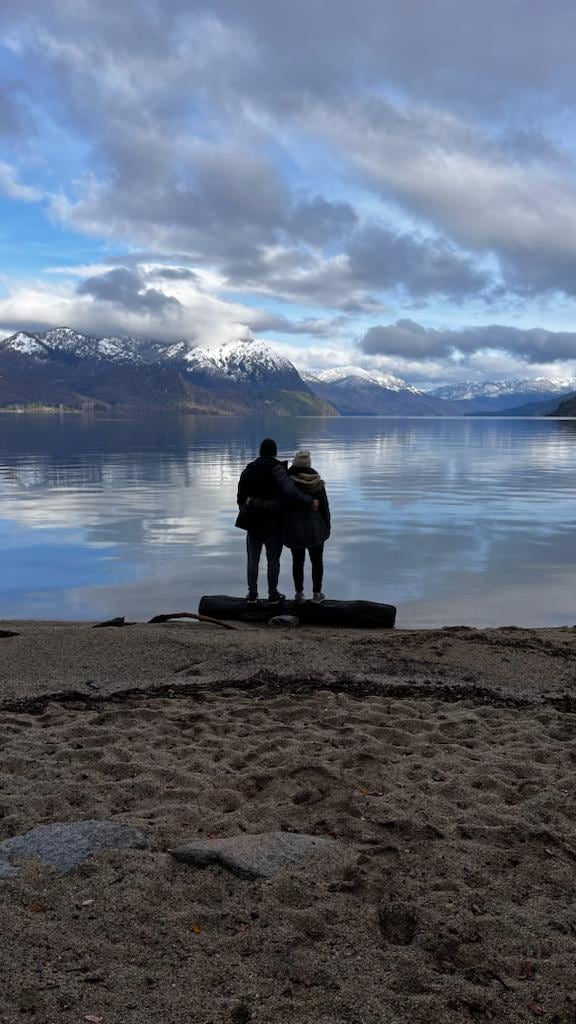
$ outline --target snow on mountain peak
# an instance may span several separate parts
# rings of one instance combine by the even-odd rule
[[[36,357],[46,357],[47,353],[46,349],[35,335],[25,332],[18,332],[18,333],[2,341],[2,347],[18,353],[24,355]]]
[[[234,382],[264,383],[276,378],[280,387],[285,383],[297,384],[301,379],[297,371],[291,362],[279,353],[269,343],[248,339],[240,339],[224,343],[215,349],[192,348],[184,356],[190,370],[225,377]]]
[[[502,396],[513,396],[517,394],[551,395],[566,393],[576,389],[576,380],[572,378],[553,378],[538,377],[527,379],[517,379],[505,381],[464,381],[436,388],[430,392],[433,396],[451,400],[469,400],[483,398],[496,398]]]
[[[154,341],[130,336],[109,335],[97,337],[64,327],[37,333],[22,331],[0,341],[0,350],[37,360],[85,360],[121,363],[172,366],[204,378],[204,384],[209,387],[230,384],[252,386],[260,390],[271,389],[313,392],[322,385],[330,385],[336,405],[345,399],[359,407],[364,399],[375,408],[392,401],[391,391],[400,397],[409,395],[450,400],[470,400],[470,409],[507,408],[514,404],[517,395],[524,402],[576,392],[576,379],[567,377],[540,377],[502,381],[460,381],[425,392],[390,373],[346,365],[314,373],[300,372],[273,344],[253,339],[248,333],[214,348],[193,347],[186,339],[175,342]],[[378,388],[389,394],[380,394]]]
[[[347,365],[326,370],[317,374],[317,379],[325,383],[338,384],[342,382],[356,380],[376,385],[385,389],[395,391],[408,391],[415,394],[421,394],[421,391],[398,377],[374,369],[370,370]]]
[[[130,336],[107,336],[97,340],[97,353],[100,358],[133,362],[137,362],[141,360],[138,351],[139,343],[137,338]]]
[[[51,350],[63,352],[81,358],[94,358],[98,353],[98,340],[94,337],[77,332],[69,328],[64,327],[49,330],[38,335],[39,339]]]
[[[101,338],[81,333],[69,328],[56,328],[37,333],[21,332],[3,340],[2,346],[7,350],[35,357],[49,358],[52,353],[83,359],[118,361],[135,363],[143,360],[140,353],[141,343],[139,339],[129,336],[106,336]]]
[[[238,379],[251,374],[258,368],[263,368],[266,372],[285,371],[294,368],[291,362],[280,354],[271,346],[265,342],[245,339],[224,343],[214,354],[215,362],[224,369],[227,374]]]

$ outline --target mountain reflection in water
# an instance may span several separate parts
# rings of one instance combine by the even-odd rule
[[[330,596],[382,600],[399,605],[398,625],[410,627],[460,623],[548,625],[575,624],[576,423],[570,421],[519,419],[227,418],[171,416],[123,419],[0,416],[0,545],[3,569],[0,591],[0,616],[7,618],[105,618],[117,615],[143,619],[161,611],[194,610],[202,592],[244,594],[244,535],[234,528],[236,486],[241,467],[255,455],[262,436],[274,435],[284,456],[309,446],[315,466],[325,478],[333,512],[333,534],[327,545],[325,589]],[[283,557],[282,588],[291,593],[288,551]]]

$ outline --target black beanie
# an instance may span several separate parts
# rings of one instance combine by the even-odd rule
[[[276,457],[278,451],[276,442],[270,438],[266,438],[261,442],[259,452],[261,457]]]

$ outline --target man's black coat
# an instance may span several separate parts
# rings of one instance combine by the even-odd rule
[[[239,511],[235,526],[265,538],[282,531],[282,502],[288,500],[310,508],[313,501],[312,497],[302,492],[293,482],[287,472],[286,464],[270,456],[261,456],[246,466],[242,473],[239,481],[237,499]],[[248,498],[263,499],[265,505],[254,507],[245,503]]]

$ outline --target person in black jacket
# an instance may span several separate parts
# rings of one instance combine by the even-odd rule
[[[310,451],[300,450],[295,455],[288,474],[302,492],[317,500],[318,506],[316,513],[312,514],[301,511],[301,506],[294,504],[285,509],[284,542],[292,551],[295,600],[298,604],[304,602],[304,568],[306,552],[308,552],[312,568],[313,602],[322,603],[325,599],[322,589],[323,575],[323,554],[324,544],[330,535],[331,527],[330,510],[324,482],[316,471],[312,468]]]
[[[278,604],[285,598],[278,590],[281,551],[283,546],[283,514],[285,504],[299,506],[304,516],[309,516],[312,509],[317,509],[318,505],[314,497],[306,493],[294,483],[288,475],[286,465],[277,459],[277,445],[273,439],[267,438],[261,442],[259,458],[248,464],[241,474],[238,486],[237,500],[239,511],[235,526],[247,531],[247,553],[248,603],[256,603],[258,599],[258,575],[262,546],[266,548],[269,603]]]

